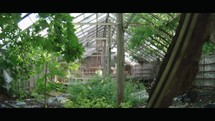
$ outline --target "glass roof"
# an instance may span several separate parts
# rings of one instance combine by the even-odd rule
[[[85,57],[89,56],[100,49],[96,48],[96,43],[104,39],[107,39],[108,35],[108,25],[111,25],[111,32],[112,36],[111,37],[112,42],[112,47],[116,46],[116,31],[115,33],[116,27],[116,19],[114,13],[73,13],[69,14],[73,17],[74,17],[72,22],[74,25],[76,30],[75,33],[79,40],[83,44],[85,48],[85,52],[83,56],[84,57]],[[142,57],[148,61],[150,61],[154,60],[158,57],[164,57],[164,52],[159,50],[155,45],[151,45],[150,42],[145,42],[147,43],[143,44],[143,48],[139,48],[136,53],[131,51],[132,50],[125,49],[128,53],[136,55]],[[19,22],[19,27],[23,30],[27,28],[32,25],[36,20],[37,22],[37,13],[32,13]],[[154,54],[150,54],[142,50],[148,49],[146,48],[150,48],[156,50]],[[125,42],[131,37],[131,35],[125,31],[125,32],[124,36]],[[46,30],[39,32],[42,36],[46,35],[47,31]],[[24,16],[28,13],[23,13],[22,16]],[[124,13],[125,16],[128,13]]]

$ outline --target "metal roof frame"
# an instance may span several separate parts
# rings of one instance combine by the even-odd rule
[[[96,40],[102,40],[106,39],[106,34],[109,32],[105,31],[106,27],[106,26],[111,25],[112,29],[111,30],[112,35],[111,37],[112,43],[112,47],[116,46],[116,19],[114,13],[72,13],[69,15],[73,15],[73,20],[72,22],[75,26],[76,31],[75,33],[77,36],[79,40],[83,45],[85,47],[85,51],[84,56],[85,57],[89,56],[95,52],[96,52],[100,49],[96,49]],[[172,42],[167,40],[171,40],[174,35],[174,32],[170,33],[168,33],[160,28],[154,25],[151,21],[146,18],[142,17],[140,17],[146,21],[147,21],[148,25],[153,26],[158,33],[159,31],[159,34],[152,35],[149,39],[144,40],[145,42],[141,45],[143,46],[136,49],[139,52],[134,52],[132,49],[132,51],[126,48],[126,51],[130,51],[129,53],[131,54],[143,56],[143,54],[146,58],[144,59],[148,61],[155,60],[157,56],[158,57],[164,57],[164,53],[165,54],[169,44]],[[125,13],[125,15],[128,15],[127,20],[124,24],[125,29],[129,27],[134,27],[138,25],[138,27],[143,26],[143,28],[145,24],[136,23],[132,23],[132,18],[133,20],[134,16],[140,15],[140,13]],[[151,16],[153,19],[160,20],[156,13],[147,13],[146,12],[147,16]],[[126,31],[125,32],[125,41],[127,41],[132,35]],[[178,21],[171,13],[167,13],[173,21]],[[28,18],[31,14],[32,13],[26,13],[22,18],[21,20]],[[155,51],[152,53],[149,53],[143,51],[148,49],[151,49]],[[159,46],[164,46],[162,47],[166,48],[161,50]],[[156,45],[152,43],[156,42],[160,43]]]

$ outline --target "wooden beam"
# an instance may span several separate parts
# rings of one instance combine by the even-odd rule
[[[206,13],[183,13],[181,17],[179,25],[177,29],[176,34],[174,38],[162,63],[157,80],[154,85],[149,96],[148,103],[146,107],[149,108],[167,108],[171,105],[173,98],[181,92],[185,91],[191,86],[192,82],[195,78],[198,71],[199,62],[201,55],[203,44],[206,38],[209,33],[207,29],[208,29],[208,25],[211,15],[212,14]]]
[[[111,72],[111,36],[112,38],[111,33],[111,27],[109,24],[108,29],[108,41],[107,39],[108,43],[107,50],[107,56],[108,54],[107,59],[107,75],[110,76]]]
[[[80,23],[72,23],[75,25],[106,25],[104,26],[109,25],[116,25],[116,23],[86,23],[82,22]]]
[[[103,55],[90,55],[87,57],[94,57],[101,56]]]
[[[76,23],[72,23],[75,25],[94,25],[101,26],[110,25],[114,25],[114,26],[118,24],[114,23],[109,23],[111,22],[107,23],[89,23],[80,22]],[[128,27],[129,26],[140,26],[149,25],[149,24],[135,23],[129,23]]]
[[[117,13],[116,16],[117,22],[118,24],[116,33],[117,41],[117,99],[116,101],[117,107],[120,107],[120,104],[124,102],[124,38],[123,21],[123,14],[121,13]]]
[[[135,17],[136,13],[132,13],[131,17],[129,19],[125,25],[124,28],[128,28],[129,25],[133,18]]]
[[[102,40],[103,46],[103,77],[106,77],[107,75],[107,40]],[[103,35],[104,38],[106,38],[106,36],[107,32],[106,32],[107,30],[107,26],[104,26]],[[108,23],[109,14],[108,12],[105,20],[105,23]]]
[[[105,37],[100,37],[102,38],[96,37],[90,38],[84,37],[83,38],[79,38],[79,40],[91,39],[100,40],[107,40],[107,38]]]

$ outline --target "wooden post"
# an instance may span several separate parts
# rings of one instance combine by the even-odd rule
[[[102,40],[103,46],[102,48],[103,52],[103,72],[102,73],[103,77],[106,77],[107,73],[107,63],[106,59],[107,61],[106,54],[107,54],[106,51],[106,39],[104,40]]]
[[[116,104],[117,102],[117,107],[120,107],[120,104],[123,103],[124,99],[124,39],[123,22],[123,15],[122,13],[118,13],[116,14],[117,28],[116,34],[117,42],[117,97]]]
[[[45,100],[44,99],[45,103],[45,107],[46,109],[48,105],[47,102],[48,104],[47,99],[47,81],[48,67],[47,68],[48,64],[47,62],[45,65],[45,70],[44,74],[45,78],[45,86],[44,90],[45,88],[44,92]]]
[[[107,75],[109,76],[111,72],[111,27],[112,26],[108,25],[108,44],[107,48],[108,46],[107,51],[107,56],[108,54],[107,59]]]

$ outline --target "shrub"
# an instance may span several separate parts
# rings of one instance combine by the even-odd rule
[[[116,99],[116,81],[110,78],[102,78],[98,76],[95,76],[86,83],[77,83],[69,86],[67,91],[70,95],[70,101],[69,101],[64,104],[66,108],[80,108],[78,107],[87,108],[113,108],[117,106],[115,105]],[[121,107],[125,108],[129,108],[137,106],[142,104],[146,101],[142,99],[131,95],[131,94],[145,89],[142,83],[136,82],[127,81],[125,82],[124,97],[124,103],[121,104]]]

